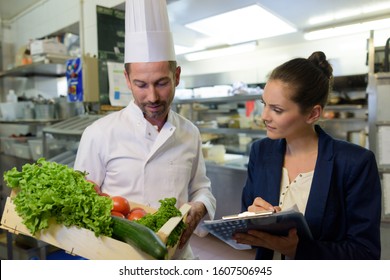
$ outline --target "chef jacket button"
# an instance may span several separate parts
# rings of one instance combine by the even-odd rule
[[[279,205],[282,205],[282,202],[280,202]]]
[[[302,177],[302,174],[299,174],[300,177]]]

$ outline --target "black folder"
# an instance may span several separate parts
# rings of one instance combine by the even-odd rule
[[[236,249],[251,249],[252,247],[248,245],[238,243],[232,239],[233,234],[237,232],[246,232],[251,229],[259,230],[276,235],[288,235],[288,231],[292,228],[297,228],[297,231],[299,238],[306,239],[312,239],[311,233],[303,214],[293,209],[287,211],[283,211],[275,213],[268,211],[253,213],[248,216],[244,216],[240,214],[236,215],[226,216],[218,220],[208,220],[204,221],[203,225],[210,233],[231,246]]]

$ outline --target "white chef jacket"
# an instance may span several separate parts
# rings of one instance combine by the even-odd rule
[[[173,111],[169,112],[168,119],[160,132],[144,118],[143,114],[139,107],[132,100],[127,107],[117,112],[112,113],[99,119],[85,129],[81,138],[74,167],[75,170],[85,171],[88,173],[87,178],[101,186],[101,190],[111,196],[119,195],[125,197],[129,200],[147,205],[157,209],[160,205],[159,200],[171,197],[177,197],[177,208],[187,201],[201,201],[207,209],[209,218],[213,219],[215,214],[216,202],[211,190],[211,184],[206,174],[206,170],[201,148],[201,143],[199,131],[192,123]],[[198,227],[196,233],[200,235],[207,234]],[[189,254],[184,258],[192,258]]]

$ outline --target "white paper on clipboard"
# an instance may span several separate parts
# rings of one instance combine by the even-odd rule
[[[390,126],[381,126],[379,127],[378,128],[378,160],[380,165],[385,165],[390,164]]]
[[[111,106],[127,106],[132,99],[132,93],[128,88],[126,82],[124,74],[124,68],[123,63],[107,62],[107,66],[109,83],[109,98]]]

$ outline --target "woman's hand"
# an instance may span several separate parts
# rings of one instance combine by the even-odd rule
[[[261,247],[273,250],[278,252],[286,256],[291,259],[294,259],[296,251],[297,246],[299,239],[297,235],[297,230],[294,228],[289,230],[288,236],[279,236],[270,234],[262,231],[254,230],[250,230],[246,233],[238,233],[234,234],[233,239],[238,243]]]
[[[269,203],[260,197],[256,197],[254,200],[252,205],[248,207],[248,211],[251,212],[255,212],[267,210],[270,211],[280,212],[281,210],[282,209],[278,206],[273,206]]]
[[[232,237],[239,243],[246,244],[248,245],[262,247],[276,251],[292,259],[294,258],[297,246],[299,239],[295,228],[290,230],[288,236],[283,236],[273,235],[262,231],[254,230],[250,230],[246,233],[237,233]],[[281,208],[278,206],[274,206],[260,197],[256,197],[253,202],[253,204],[248,207],[248,212],[255,212],[267,210],[270,211],[280,212]]]
[[[183,233],[181,237],[179,245],[179,249],[182,249],[187,242],[190,238],[193,232],[201,220],[206,214],[207,212],[206,208],[202,202],[188,202],[191,206],[186,218],[186,228]]]

